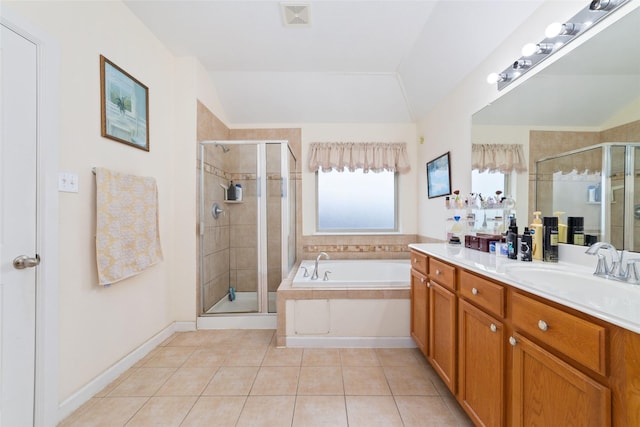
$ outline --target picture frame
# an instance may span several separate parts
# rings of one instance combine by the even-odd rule
[[[102,55],[100,55],[101,131],[102,136],[145,151],[149,152],[149,114],[148,87],[143,84],[124,70]]]
[[[450,152],[448,152],[426,163],[427,184],[428,199],[449,195],[451,194]]]

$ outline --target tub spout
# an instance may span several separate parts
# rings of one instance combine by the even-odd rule
[[[320,252],[317,257],[315,262],[315,266],[311,277],[311,280],[317,280],[318,278],[318,268],[319,260],[324,257],[326,259],[330,259],[329,255],[325,252]]]

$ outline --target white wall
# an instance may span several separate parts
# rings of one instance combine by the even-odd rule
[[[151,337],[177,320],[195,321],[195,127],[197,63],[176,59],[121,2],[2,2],[8,8],[58,41],[61,53],[59,151],[60,170],[79,174],[79,193],[59,193],[60,264],[59,269],[59,361],[59,400],[63,401]],[[165,260],[135,277],[105,288],[97,285],[95,250],[95,183],[91,168],[96,166],[111,168],[122,172],[156,177],[159,191],[160,236]],[[100,137],[100,90],[99,57],[101,53],[149,87],[150,153]]]

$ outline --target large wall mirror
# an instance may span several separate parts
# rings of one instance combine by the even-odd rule
[[[625,143],[640,142],[640,8],[636,6],[617,11],[599,25],[606,26],[609,19],[615,21],[550,65],[473,115],[472,143],[517,143],[523,145],[529,156],[529,185],[519,185],[523,190],[518,193],[520,225],[531,224],[533,210],[543,210],[543,216],[551,216],[555,210],[565,211],[565,216],[585,216],[586,209],[578,202],[560,207],[555,204],[566,199],[558,194],[557,186],[541,181],[557,174],[564,181],[585,179],[585,184],[572,191],[582,203],[598,203],[590,208],[599,215],[597,219],[588,219],[591,230],[599,239],[612,242],[619,249],[640,250],[640,148],[631,156],[615,155],[605,158],[598,154],[598,162],[592,160],[594,155],[584,151],[586,147],[599,146],[609,143]],[[574,168],[567,168],[567,155],[580,151],[579,157],[589,157],[589,161],[576,160]],[[593,190],[600,190],[603,185],[608,193],[601,199],[597,199]],[[565,158],[551,165],[538,161],[555,157]],[[548,176],[536,176],[536,165]],[[600,162],[600,168],[592,167]]]

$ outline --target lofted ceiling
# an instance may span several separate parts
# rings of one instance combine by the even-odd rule
[[[543,0],[436,0],[336,1],[314,0],[300,3],[309,5],[310,25],[296,28],[284,26],[280,3],[295,4],[299,2],[228,0],[125,0],[125,4],[175,55],[196,57],[209,73],[216,89],[230,125],[266,123],[357,122],[414,122],[421,118],[534,12]]]

